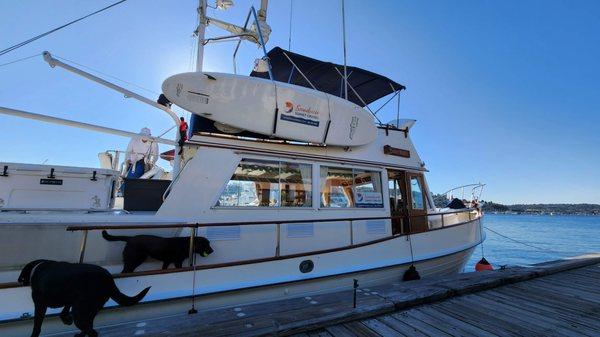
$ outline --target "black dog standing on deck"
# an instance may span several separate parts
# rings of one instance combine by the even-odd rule
[[[176,268],[181,268],[184,260],[189,257],[189,238],[181,237],[166,238],[152,235],[122,236],[113,236],[104,231],[101,236],[108,241],[125,241],[126,243],[123,253],[123,261],[124,265],[122,273],[128,273],[132,272],[148,258],[148,256],[163,262],[162,269],[167,269],[172,262]],[[213,251],[209,240],[203,237],[195,237],[194,242],[194,252],[205,257],[211,254]]]
[[[110,297],[121,306],[129,306],[137,303],[149,292],[150,286],[131,298],[122,294],[117,287],[111,274],[105,269],[96,265],[61,262],[46,260],[36,260],[27,264],[22,270],[17,281],[26,286],[30,285],[32,290],[32,298],[35,305],[34,327],[31,336],[35,337],[39,336],[47,308],[56,308],[65,307],[60,314],[61,321],[68,325],[73,323],[82,331],[75,337],[82,337],[86,336],[94,337],[98,335],[93,328],[93,322],[96,315],[103,307]]]

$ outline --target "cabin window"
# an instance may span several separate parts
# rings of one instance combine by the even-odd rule
[[[415,176],[413,176],[410,180],[411,191],[412,203],[412,209],[421,209],[419,210],[425,209],[424,204],[424,200],[422,190],[421,182],[419,178]]]
[[[280,162],[280,169],[279,180],[281,195],[281,205],[284,207],[312,207],[312,166],[307,164]]]
[[[311,187],[311,165],[273,161],[251,160],[242,160],[219,199],[216,206],[243,207],[308,207],[312,206]]]
[[[380,172],[361,170],[356,169],[331,167],[321,166],[321,207],[342,208],[354,207],[365,208],[383,208]]]

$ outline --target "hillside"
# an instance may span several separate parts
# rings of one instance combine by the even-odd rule
[[[522,214],[553,214],[557,215],[561,214],[570,215],[600,215],[600,204],[590,204],[586,203],[580,204],[570,204],[566,203],[556,204],[520,204],[506,205],[489,201],[482,201],[481,202],[483,210],[489,212],[511,213]],[[445,196],[440,194],[434,194],[433,196],[436,207],[445,207],[447,203]]]

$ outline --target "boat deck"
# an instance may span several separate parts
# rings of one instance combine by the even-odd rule
[[[570,259],[554,261],[529,267],[516,267],[498,271],[461,274],[451,278],[394,283],[367,289],[358,287],[357,306],[353,309],[353,291],[348,291],[240,307],[215,310],[190,315],[185,314],[105,327],[97,327],[98,332],[105,337],[138,336],[245,336],[278,335],[337,337],[360,336],[524,336],[552,335],[557,336],[599,336],[600,330],[600,254],[591,254]],[[51,336],[73,336],[71,332]]]

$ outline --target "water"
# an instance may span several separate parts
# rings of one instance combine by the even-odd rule
[[[528,265],[593,252],[600,252],[600,216],[577,216],[523,215],[498,215],[489,213],[484,216],[483,223],[489,230],[485,229],[487,236],[484,246],[485,257],[496,269],[501,265]],[[481,258],[481,247],[477,247],[471,259],[465,268],[466,272],[473,271],[475,263]],[[537,249],[514,242],[495,234],[491,229],[501,234],[539,248]]]

